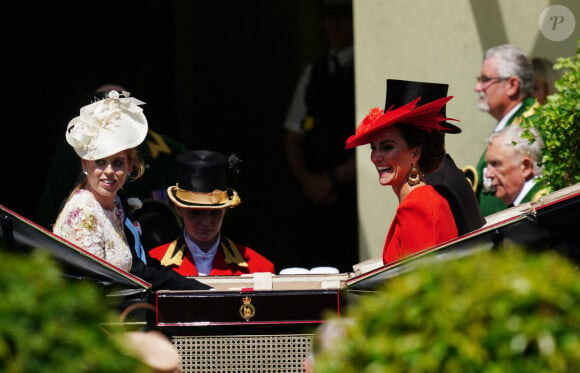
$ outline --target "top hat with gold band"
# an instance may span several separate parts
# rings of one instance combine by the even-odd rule
[[[222,153],[206,150],[192,150],[179,155],[176,159],[177,167],[177,184],[167,189],[168,196],[176,206],[193,209],[216,209],[236,207],[241,201],[237,193],[234,189],[227,187],[227,180],[228,168],[236,169],[236,163],[239,161],[235,155],[228,157]]]

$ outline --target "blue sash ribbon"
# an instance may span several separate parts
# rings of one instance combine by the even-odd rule
[[[132,222],[126,215],[125,218],[125,222],[124,220],[125,225],[133,235],[134,239],[135,250],[137,255],[141,260],[144,264],[147,264],[146,255],[145,251],[140,241],[140,236]]]

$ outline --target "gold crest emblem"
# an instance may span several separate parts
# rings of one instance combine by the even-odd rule
[[[247,296],[246,296],[242,299],[243,303],[240,307],[239,312],[241,317],[247,321],[250,321],[255,315],[255,308],[251,303],[251,298]]]

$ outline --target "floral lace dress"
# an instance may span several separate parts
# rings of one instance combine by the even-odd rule
[[[53,228],[55,234],[82,248],[94,255],[125,271],[129,271],[132,264],[132,254],[125,237],[123,220],[124,214],[121,205],[120,199],[116,196],[113,210],[108,210],[102,207],[95,199],[92,193],[81,189],[71,197],[60,213]]]

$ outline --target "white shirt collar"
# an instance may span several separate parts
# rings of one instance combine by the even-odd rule
[[[184,239],[189,250],[193,258],[196,268],[198,272],[199,276],[208,276],[210,273],[213,265],[213,261],[217,251],[221,238],[219,233],[216,241],[207,252],[203,251],[195,242],[193,242],[187,232],[184,229]]]
[[[521,102],[518,104],[508,112],[508,114],[503,117],[497,124],[494,130],[494,132],[496,132],[501,130],[506,127],[509,120],[522,105],[523,103]]]
[[[516,197],[513,202],[513,205],[516,206],[520,204],[523,199],[527,194],[533,187],[536,182],[536,178],[534,177],[526,182],[522,188],[520,192]]]

